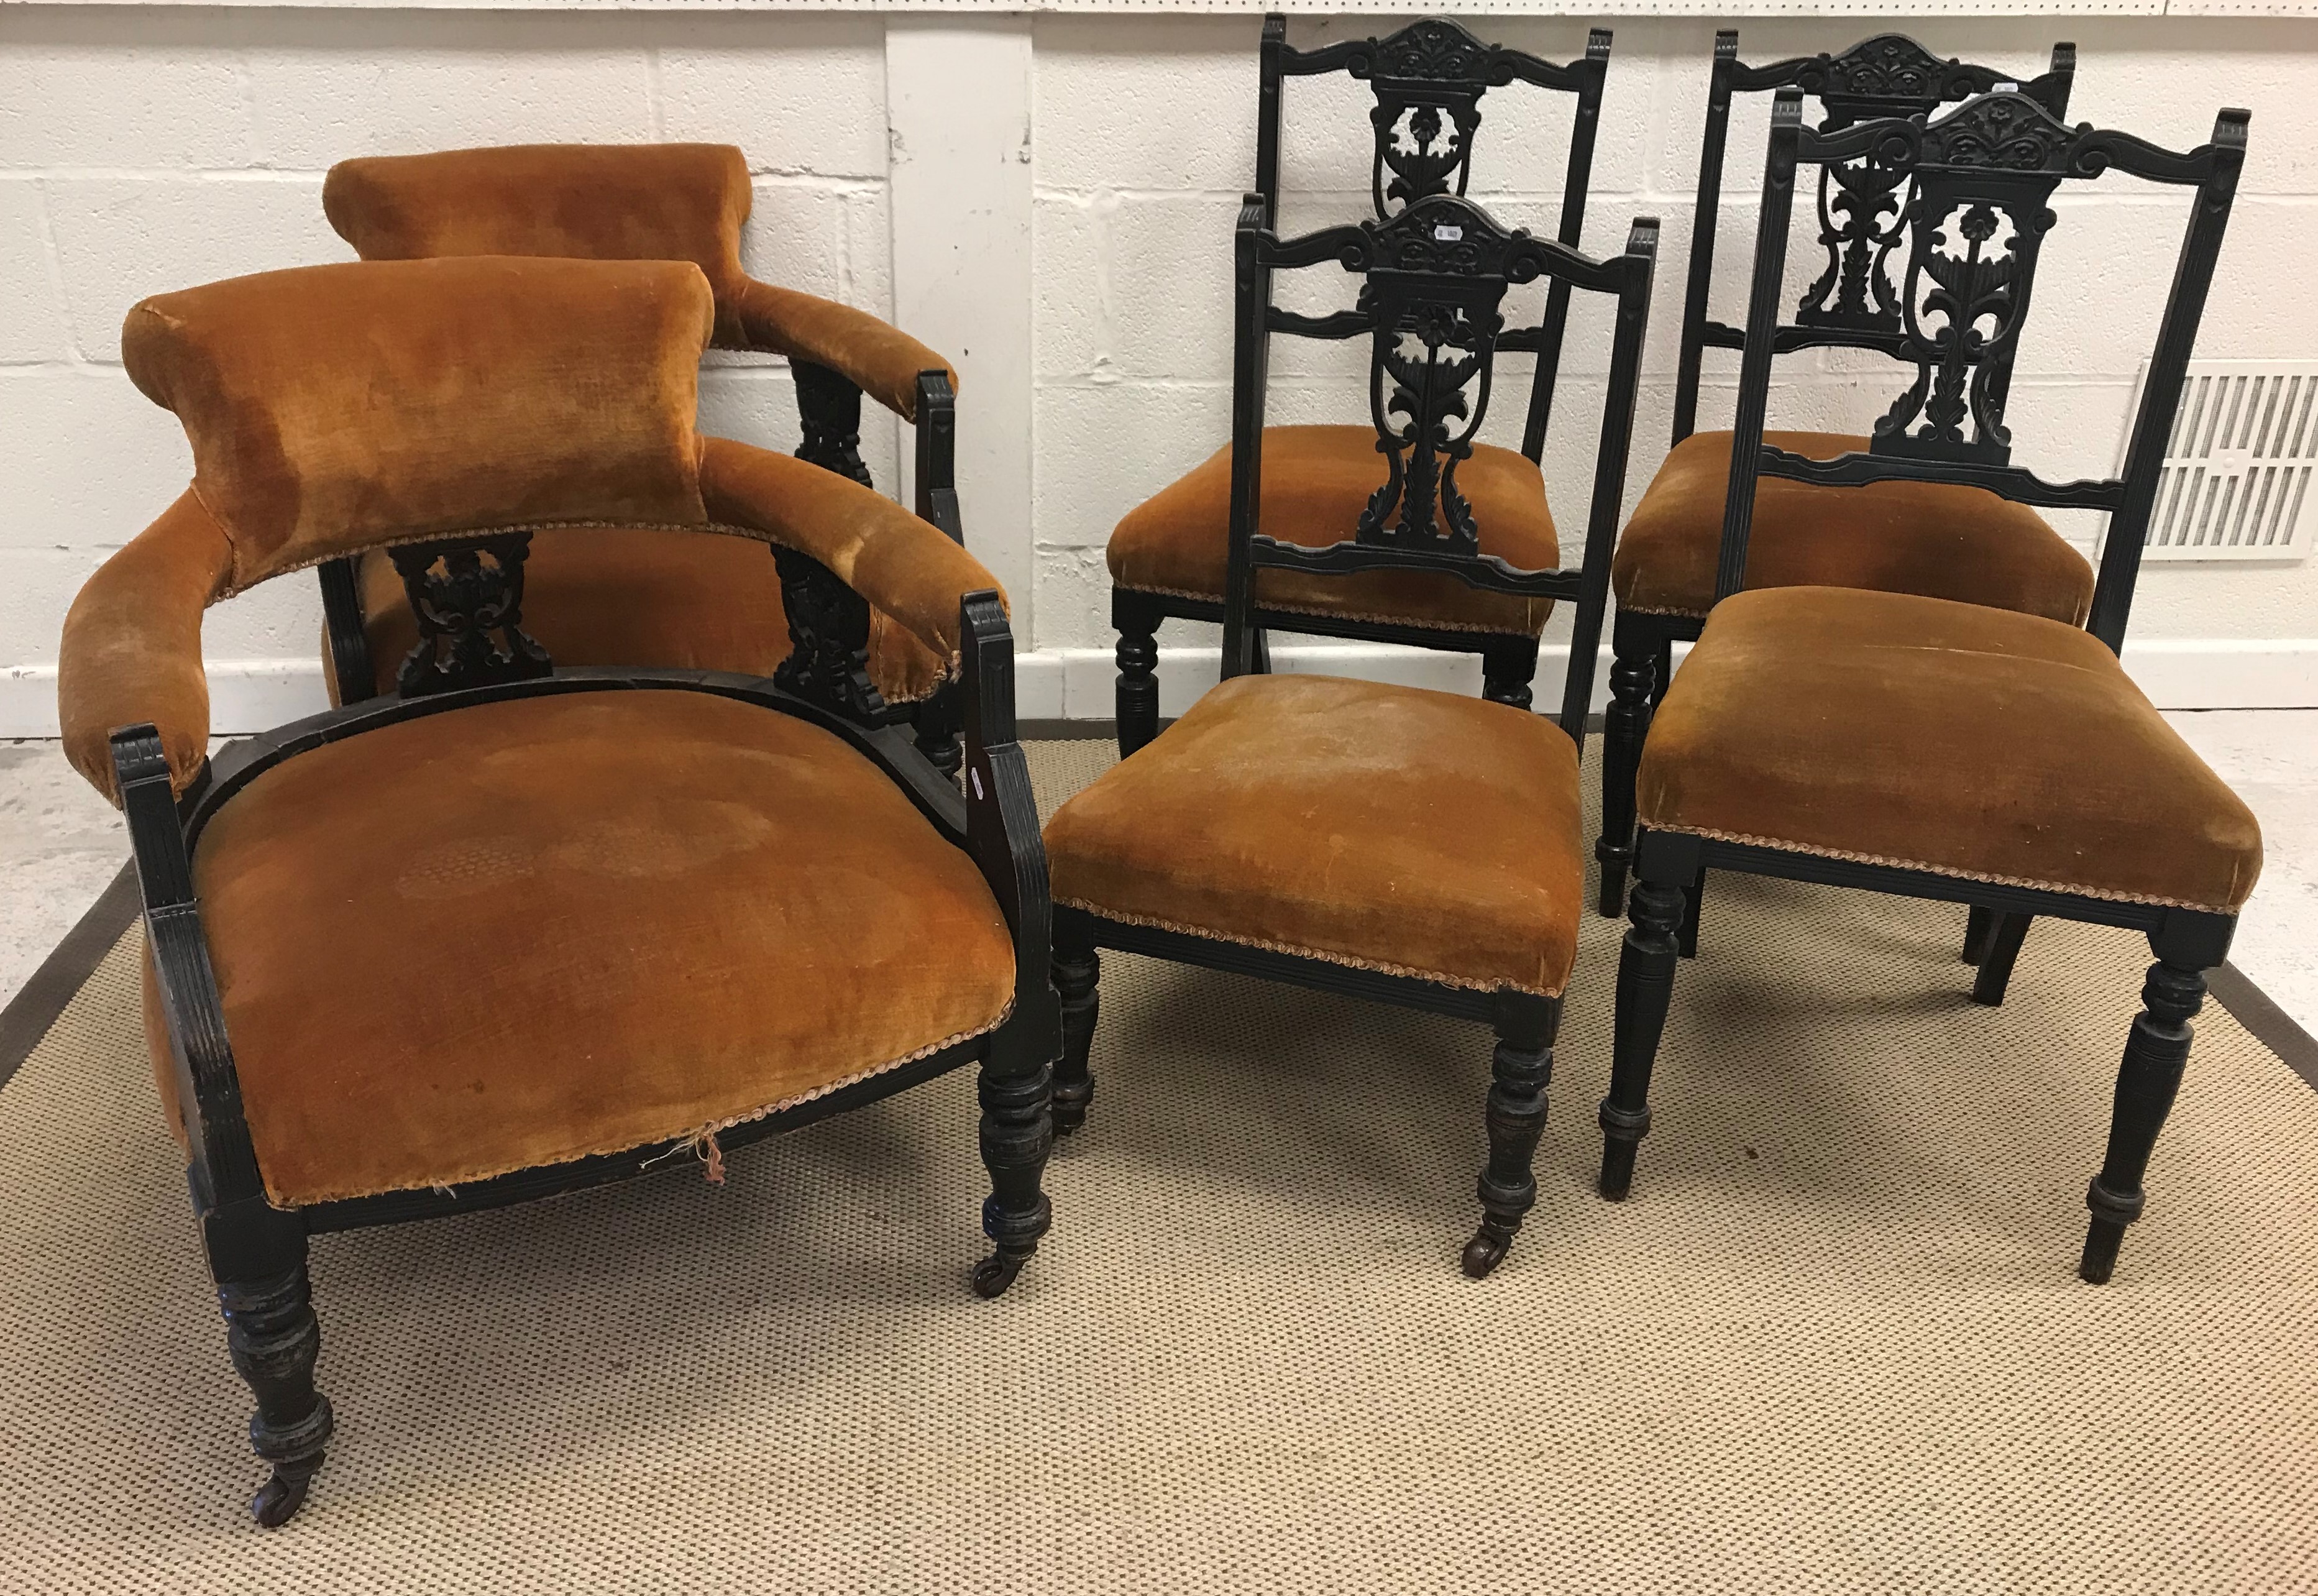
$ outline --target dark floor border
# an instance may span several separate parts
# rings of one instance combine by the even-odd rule
[[[2232,963],[2208,972],[2209,994],[2313,1088],[2318,1089],[2318,1041]]]
[[[0,1013],[0,1088],[4,1086],[136,918],[141,906],[133,865],[126,865]],[[2318,1090],[2318,1041],[2233,964],[2227,964],[2208,973],[2209,994],[2312,1088]],[[1031,740],[1077,739],[1111,735],[1110,722],[1025,722],[1021,733]],[[1046,730],[1049,724],[1071,729],[1058,733]]]
[[[133,865],[127,863],[0,1013],[0,1086],[4,1086],[135,919],[142,906]]]

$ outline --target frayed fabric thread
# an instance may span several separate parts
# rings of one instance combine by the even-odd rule
[[[651,1160],[647,1160],[642,1167],[648,1168],[688,1152],[704,1165],[704,1178],[708,1184],[718,1186],[724,1184],[725,1170],[723,1155],[714,1125],[699,1130]]]

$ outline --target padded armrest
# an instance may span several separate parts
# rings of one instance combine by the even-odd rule
[[[916,384],[921,371],[948,371],[954,390],[958,378],[948,361],[922,344],[869,313],[810,294],[745,279],[733,296],[732,314],[749,348],[804,359],[835,370],[904,420],[916,421]]]
[[[869,489],[809,462],[725,439],[704,437],[699,477],[711,523],[753,534],[808,555],[932,651],[954,675],[961,655],[959,606],[963,595],[1001,586],[979,561],[932,525]]]
[[[110,736],[119,727],[149,721],[159,728],[175,791],[181,791],[203,764],[209,735],[210,703],[202,653],[202,612],[228,588],[234,556],[225,534],[190,488],[151,525],[108,560],[80,590],[64,624],[58,677],[59,714],[66,751],[75,768],[118,805]]]

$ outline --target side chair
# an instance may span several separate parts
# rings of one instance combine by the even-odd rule
[[[1653,703],[1667,688],[1675,642],[1695,641],[1712,601],[1732,434],[1694,431],[1703,351],[1740,349],[1745,330],[1712,319],[1709,306],[1732,95],[1794,87],[1818,106],[1822,131],[1833,132],[1869,120],[1930,113],[2011,79],[2006,70],[1937,58],[1906,36],[1878,34],[1841,51],[1751,67],[1738,59],[1738,32],[1723,29],[1715,37],[1674,398],[1673,446],[1623,529],[1613,565],[1613,659],[1604,726],[1599,908],[1604,916],[1622,915],[1632,844],[1634,770]],[[2089,564],[2033,508],[1972,488],[1926,482],[1882,482],[1844,491],[1780,480],[1760,488],[1747,586],[1828,585],[1923,594],[2081,623],[2094,585]],[[1772,336],[1775,355],[1820,348],[1861,349],[1901,358],[1905,332],[1893,277],[1910,179],[1869,153],[1819,167],[1816,211],[1824,265]],[[2047,75],[2022,86],[2057,117],[2065,114],[2076,62],[2073,44],[2055,44]],[[1774,430],[1771,440],[1792,451],[1825,457],[1869,446],[1864,435]],[[1685,955],[1695,950],[1698,890],[1681,936]]]
[[[864,394],[915,426],[915,509],[957,542],[964,539],[955,487],[955,370],[939,354],[866,311],[750,277],[741,263],[741,237],[754,199],[746,159],[736,147],[706,144],[571,145],[499,147],[342,161],[328,171],[322,198],[331,226],[367,261],[460,255],[690,260],[707,275],[717,303],[714,347],[787,356],[804,430],[798,456],[871,487],[858,444]],[[601,528],[544,533],[534,540],[528,579],[533,630],[557,659],[577,666],[647,665],[771,674],[786,651],[786,628],[764,619],[779,614],[784,590],[763,551],[715,535]],[[335,704],[392,691],[391,671],[415,639],[397,573],[382,554],[322,565],[326,664]],[[917,726],[922,752],[946,772],[957,770],[957,708],[937,660],[902,627],[873,611],[869,679],[885,705]]]
[[[1496,1036],[1479,1225],[1461,1257],[1468,1276],[1485,1277],[1501,1261],[1537,1195],[1530,1161],[1542,1129],[1561,997],[1573,968],[1585,881],[1578,766],[1631,433],[1657,238],[1655,219],[1637,220],[1623,255],[1601,261],[1499,224],[1463,198],[1429,194],[1388,218],[1280,239],[1261,194],[1247,195],[1237,227],[1235,432],[1254,444],[1235,460],[1222,682],[1171,727],[1061,807],[1045,831],[1056,897],[1056,968],[1065,1045],[1054,1094],[1058,1132],[1082,1125],[1093,1091],[1088,1061],[1098,1007],[1099,947],[1114,948],[1490,1023]],[[1257,574],[1271,569],[1317,581],[1415,574],[1544,606],[1558,598],[1577,606],[1559,725],[1511,704],[1325,676],[1263,673],[1256,664]],[[1615,300],[1613,352],[1583,562],[1573,569],[1522,569],[1489,552],[1488,518],[1505,510],[1467,476],[1487,408],[1507,287],[1542,277]],[[1263,469],[1265,381],[1274,272],[1332,264],[1363,276],[1361,302],[1370,341],[1371,466],[1366,486],[1333,525],[1302,505],[1288,525],[1262,513],[1278,486]]]
[[[1271,15],[1262,32],[1255,192],[1278,221],[1284,79],[1343,72],[1373,88],[1371,204],[1379,220],[1424,196],[1465,193],[1484,94],[1518,82],[1572,95],[1576,103],[1557,236],[1574,249],[1581,236],[1612,33],[1592,29],[1584,58],[1561,65],[1480,40],[1453,21],[1423,19],[1387,37],[1347,40],[1303,51],[1287,44],[1285,18]],[[1234,453],[1257,445],[1236,427],[1226,447],[1122,518],[1107,544],[1117,647],[1116,713],[1122,757],[1147,743],[1159,729],[1156,632],[1166,618],[1218,622],[1225,617]],[[1465,584],[1435,571],[1374,570],[1340,583],[1274,568],[1258,584],[1253,655],[1262,669],[1268,630],[1480,654],[1489,699],[1526,708],[1548,603]],[[1540,466],[1563,341],[1570,287],[1555,279],[1540,324],[1503,333],[1496,347],[1537,355],[1521,451],[1477,444],[1465,473],[1465,489],[1486,506],[1483,552],[1526,568],[1552,566],[1559,543]],[[1376,483],[1375,436],[1366,426],[1275,426],[1263,442],[1275,532],[1289,541],[1333,536],[1355,518]],[[1327,340],[1365,336],[1372,329],[1360,307],[1316,317],[1274,306],[1268,310],[1270,329]]]
[[[1047,1090],[1060,1032],[1050,986],[1047,882],[1012,711],[1011,636],[996,584],[967,552],[909,511],[822,468],[695,431],[696,372],[714,310],[705,278],[685,263],[472,257],[308,266],[156,296],[129,312],[122,350],[131,381],[183,423],[196,465],[192,487],[88,579],[66,621],[58,688],[66,748],[77,769],[125,810],[144,902],[146,1033],[166,1122],[179,1142],[233,1364],[256,1397],[251,1443],[272,1471],[252,1510],[269,1527],[299,1511],[332,1435],[306,1263],[310,1234],[479,1210],[634,1177],[690,1151],[716,1179],[731,1150],[978,1063],[991,1254],[972,1278],[984,1296],[1005,1290],[1047,1230]],[[809,602],[788,606],[791,648],[774,677],[665,668],[559,668],[526,626],[524,582],[533,539],[626,527],[754,545]],[[270,578],[378,550],[400,575],[417,640],[379,694],[206,754],[211,723],[200,638],[205,606]],[[872,603],[957,680],[965,699],[967,781],[961,792],[862,698]]]
[[[2221,963],[2261,864],[2256,819],[2140,694],[2118,661],[2160,470],[2245,153],[2248,112],[2223,110],[2209,144],[2179,154],[2124,133],[2064,124],[2022,92],[1983,94],[1936,121],[1890,119],[1824,132],[1802,125],[1800,94],[1788,88],[1774,102],[1713,613],[1653,721],[1640,767],[1638,873],[1621,960],[1612,1088],[1603,1105],[1602,1196],[1623,1198],[1651,1118],[1646,1094],[1670,1000],[1685,897],[1705,866],[1983,906],[1996,916],[1978,981],[1984,999],[1998,999],[2032,916],[2049,915],[2145,932],[2155,955],[2123,1054],[2106,1157],[2087,1195],[2091,1218],[2079,1273],[2096,1285],[2110,1278],[2125,1227],[2143,1211],[2143,1173],[2181,1079],[2208,969]],[[2192,191],[2191,211],[2119,478],[2054,483],[2012,462],[2008,385],[2057,189],[2113,172]],[[1952,485],[2029,505],[2105,509],[2111,518],[2086,628],[2032,614],[1906,593],[1801,585],[1744,591],[1760,477],[1850,489],[1869,483]],[[1864,449],[1823,461],[1795,453],[1762,431],[1796,166],[1872,157],[1909,177],[1900,352],[1915,371]]]

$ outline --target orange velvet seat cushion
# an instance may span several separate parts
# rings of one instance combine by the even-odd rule
[[[1584,878],[1581,809],[1575,748],[1552,722],[1503,705],[1454,695],[1320,676],[1236,677],[1208,693],[1174,725],[1060,808],[1044,833],[1056,901],[1107,916],[1465,986],[1559,994],[1574,961]]]
[[[2097,638],[2055,621],[1934,598],[1825,587],[1794,587],[1739,594],[1719,605],[1674,680],[1648,732],[1637,785],[1643,825],[2089,895],[2232,911],[2248,897],[2260,868],[2260,838],[2254,814],[2169,726]]]
[[[1264,431],[1260,533],[1285,542],[1320,547],[1351,538],[1363,507],[1389,474],[1372,428],[1354,426],[1272,426]],[[1107,548],[1109,569],[1119,587],[1222,601],[1226,586],[1232,451],[1229,445],[1131,512],[1117,525]],[[1551,602],[1480,591],[1444,575],[1374,571],[1348,576],[1316,576],[1275,569],[1256,572],[1256,598],[1267,606],[1320,615],[1528,636],[1540,633]],[[1457,486],[1472,506],[1482,550],[1524,569],[1553,569],[1559,561],[1558,539],[1539,467],[1516,452],[1482,444],[1457,471]]]
[[[495,703],[427,715],[290,758],[227,802],[198,840],[193,872],[251,1133],[270,1198],[283,1206],[462,1181],[634,1146],[754,1117],[994,1027],[1012,998],[1013,964],[1008,928],[982,877],[882,773],[830,732],[765,708],[690,691],[608,690]],[[155,1061],[175,1119],[166,1054]]]
[[[2090,604],[2095,577],[2089,563],[2033,509],[1971,486],[1885,481],[1855,489],[1825,487],[1761,476],[1748,544],[1746,587],[1828,586],[1923,595],[2080,623]],[[1732,442],[1727,432],[1693,434],[1668,454],[1622,533],[1613,563],[1613,587],[1621,609],[1703,616],[1713,605]],[[1765,443],[1810,458],[1825,460],[1868,449],[1866,437],[1810,432],[1765,432]]]
[[[760,541],[717,533],[655,528],[585,527],[535,531],[525,567],[524,625],[560,667],[648,667],[769,675],[791,649],[774,551]],[[362,557],[360,571],[364,617],[377,691],[392,693],[399,666],[418,635],[403,585],[388,554],[375,550]],[[915,701],[933,690],[947,664],[915,638],[873,610],[870,674],[890,703]]]

